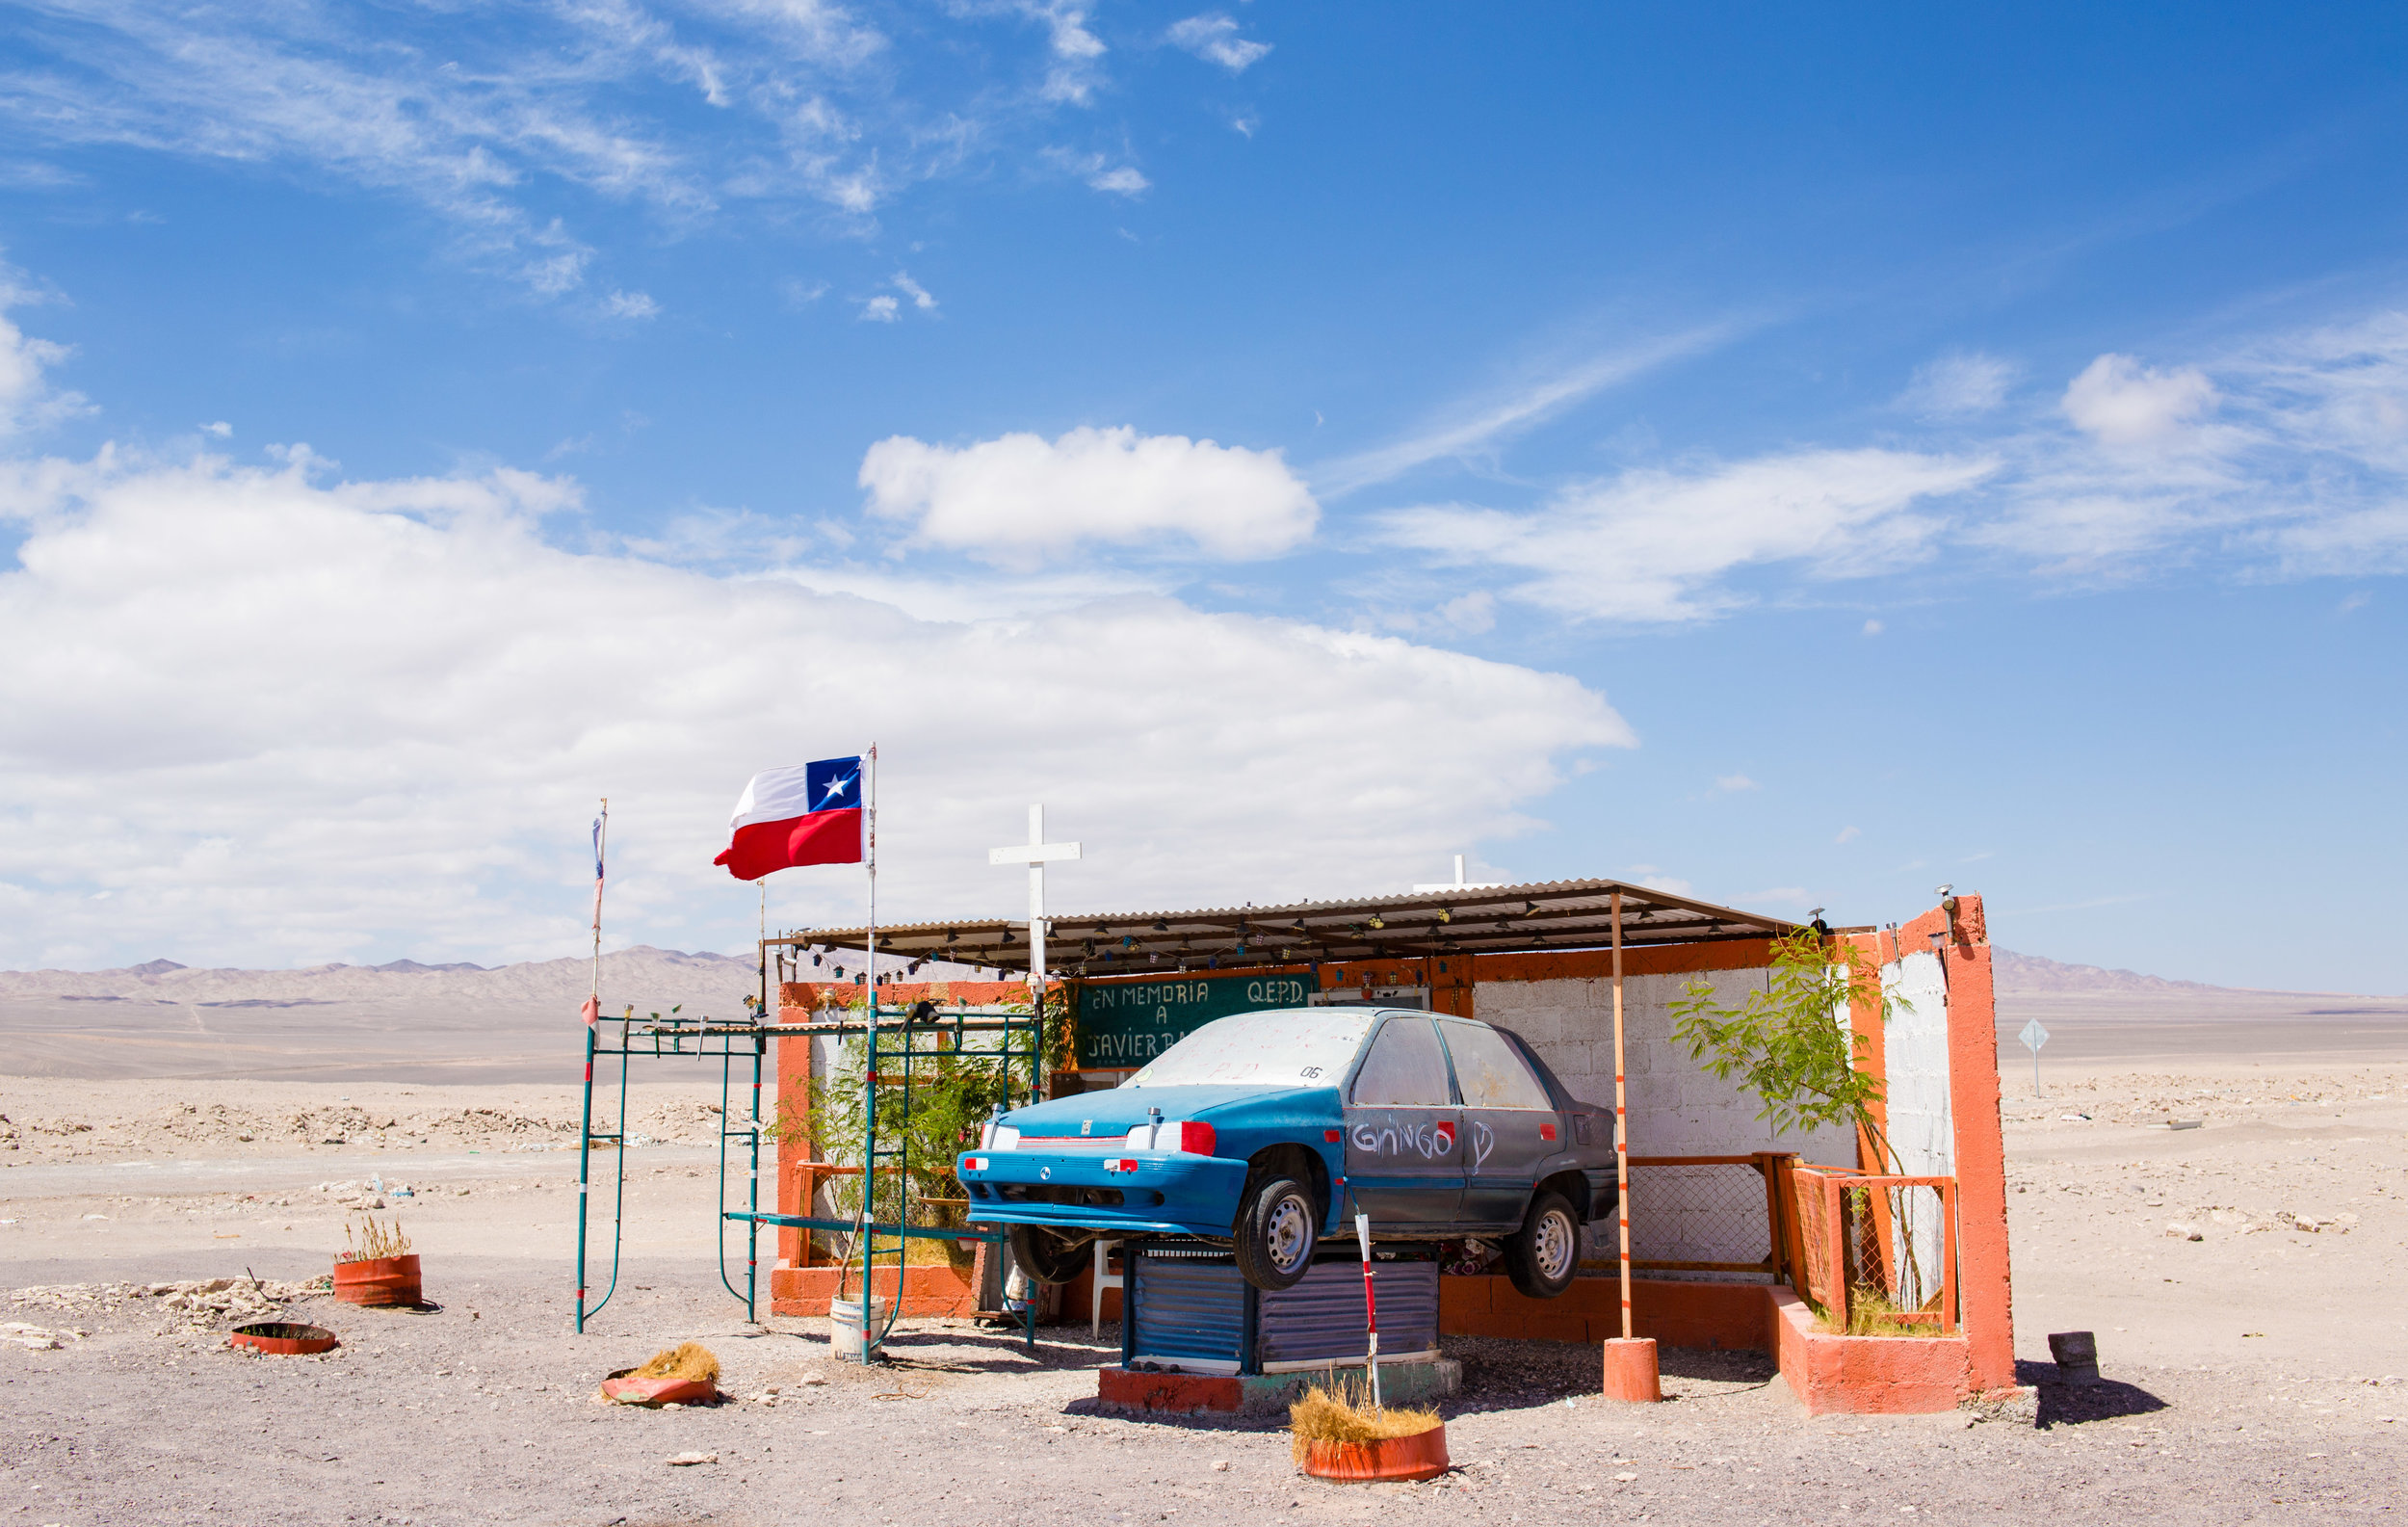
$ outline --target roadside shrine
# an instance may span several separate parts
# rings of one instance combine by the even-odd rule
[[[1933,1411],[2014,1387],[2004,1183],[1990,950],[1978,896],[1950,897],[1907,924],[1830,930],[1875,963],[1896,1010],[1851,1005],[1859,1066],[1883,1083],[1874,1116],[1892,1157],[1858,1129],[1772,1136],[1754,1096],[1702,1069],[1673,1039],[1670,1004],[1696,982],[1730,1003],[1767,983],[1773,940],[1797,924],[1601,880],[1441,889],[1360,900],[1050,918],[1046,1095],[1108,1087],[1210,1018],[1259,1008],[1344,1002],[1420,1008],[1492,1021],[1527,1039],[1577,1097],[1612,1105],[1616,1004],[1621,1005],[1627,1107],[1632,1333],[1669,1346],[1766,1350],[1808,1411]],[[883,927],[877,931],[879,1008],[1027,1005],[1028,923],[993,920]],[[778,1095],[798,1098],[841,1062],[837,1031],[863,1000],[864,930],[803,931],[764,940],[765,985],[774,965]],[[1610,1218],[1590,1224],[1579,1281],[1558,1300],[1526,1299],[1498,1271],[1449,1270],[1439,1279],[1439,1332],[1605,1343],[1623,1334],[1619,1249]],[[969,1266],[911,1266],[877,1290],[908,1317],[996,1310],[1001,1275],[984,1254]],[[802,1231],[782,1229],[769,1285],[774,1313],[824,1314],[839,1276],[830,1255]],[[833,1172],[800,1132],[784,1131],[774,1178],[778,1214],[824,1212]],[[1814,1315],[1871,1300],[1901,1336],[1837,1335]],[[1091,1287],[1092,1272],[1062,1288],[1062,1318],[1118,1317],[1118,1289]],[[910,978],[933,961],[994,972],[991,981],[919,983]]]

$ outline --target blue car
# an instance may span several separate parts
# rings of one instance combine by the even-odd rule
[[[1560,1295],[1578,1271],[1581,1225],[1611,1213],[1619,1198],[1610,1112],[1575,1099],[1519,1036],[1491,1024],[1439,1014],[1363,1007],[1320,1007],[1254,1012],[1215,1020],[1183,1040],[1115,1089],[1061,1098],[998,1115],[956,1165],[974,1224],[1006,1225],[1019,1264],[1044,1282],[1076,1277],[1097,1238],[1194,1237],[1230,1246],[1246,1280],[1267,1291],[1291,1287],[1308,1273],[1319,1242],[1366,1213],[1379,1240],[1493,1240],[1517,1288],[1536,1298]]]

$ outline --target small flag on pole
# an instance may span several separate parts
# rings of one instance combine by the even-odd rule
[[[603,820],[597,816],[592,825],[592,844],[594,859],[594,884],[592,913],[592,928],[598,936],[605,880],[605,871],[602,834],[603,830]]]
[[[779,869],[803,865],[863,862],[862,759],[857,755],[765,771],[753,776],[732,812],[730,846],[714,859],[739,880],[755,881]]]

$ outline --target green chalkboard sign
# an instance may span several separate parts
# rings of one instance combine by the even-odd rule
[[[1257,1010],[1305,1006],[1316,984],[1306,975],[1233,975],[1083,985],[1079,992],[1077,1054],[1080,1068],[1104,1069],[1139,1067],[1208,1021],[1225,1016]]]

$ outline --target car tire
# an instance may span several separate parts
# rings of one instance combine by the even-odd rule
[[[1310,1272],[1318,1243],[1319,1210],[1308,1187],[1288,1176],[1268,1176],[1255,1183],[1243,1203],[1234,1227],[1233,1242],[1238,1268],[1247,1282],[1264,1291],[1280,1291],[1296,1285]]]
[[[1008,1242],[1016,1265],[1040,1283],[1059,1284],[1069,1282],[1089,1266],[1089,1249],[1094,1236],[1073,1236],[1044,1226],[1015,1224],[1008,1227]]]
[[[1578,1271],[1580,1251],[1580,1221],[1570,1202],[1560,1193],[1546,1189],[1533,1196],[1521,1227],[1505,1240],[1504,1258],[1512,1285],[1523,1295],[1536,1299],[1554,1299],[1568,1290]]]

